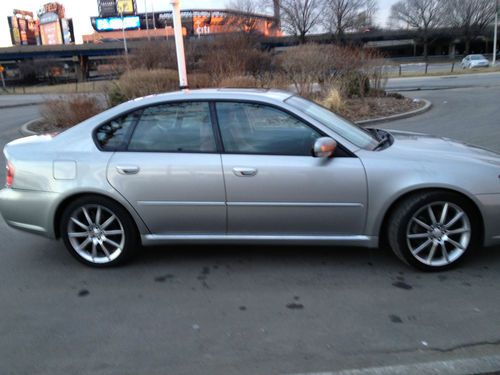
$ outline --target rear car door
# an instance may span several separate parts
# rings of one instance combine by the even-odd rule
[[[324,136],[319,130],[281,109],[260,103],[238,102],[216,102],[217,115],[224,151],[222,156],[227,195],[228,215],[228,235],[301,236],[343,236],[363,234],[367,204],[367,185],[363,165],[355,156],[339,151],[336,157],[329,159],[313,158],[312,147],[317,138]]]
[[[212,125],[209,102],[199,102],[188,102],[166,103],[145,108],[139,113],[128,115],[134,117],[129,121],[128,142],[122,149],[114,153],[109,163],[107,177],[112,186],[130,202],[153,234],[166,235],[226,234],[226,218],[225,193],[220,155],[217,148]],[[97,131],[97,139],[106,139],[106,131],[101,134]]]

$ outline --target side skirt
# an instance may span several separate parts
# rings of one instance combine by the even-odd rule
[[[192,235],[188,234],[182,235],[155,235],[150,234],[141,236],[143,246],[170,244],[188,243],[211,244],[221,244],[225,243],[246,244],[271,244],[294,245],[306,244],[319,245],[334,245],[353,246],[374,248],[378,247],[379,243],[378,237],[373,237],[360,235],[352,236],[308,236],[264,235],[260,236],[254,235]]]

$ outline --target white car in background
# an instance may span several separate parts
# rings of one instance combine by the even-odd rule
[[[463,69],[470,69],[482,67],[489,67],[490,63],[488,59],[484,56],[479,54],[475,54],[473,55],[469,55],[464,58],[461,63]]]

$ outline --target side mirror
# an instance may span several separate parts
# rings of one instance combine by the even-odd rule
[[[314,157],[323,158],[327,158],[332,157],[337,147],[337,143],[334,139],[327,137],[321,137],[316,140],[313,147],[313,153]]]

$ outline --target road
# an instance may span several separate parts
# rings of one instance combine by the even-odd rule
[[[145,249],[131,265],[115,269],[97,270],[79,265],[67,254],[61,244],[10,229],[0,222],[0,374],[149,374],[292,374],[356,368],[475,358],[500,354],[500,301],[498,289],[500,282],[500,248],[482,250],[459,269],[440,274],[424,274],[404,266],[387,250],[309,247],[198,246]],[[425,115],[382,125],[388,128],[404,129],[449,135],[499,150],[500,80],[500,75],[487,78],[491,87],[482,87],[483,78],[478,78],[478,88],[466,77],[452,81],[462,88],[411,92],[407,94],[433,99],[435,107]],[[37,115],[37,107],[1,109],[0,147],[18,135],[18,126]],[[442,83],[438,78],[413,83],[427,89]],[[406,85],[408,81],[390,81],[391,88]],[[5,179],[2,167],[0,178]]]

